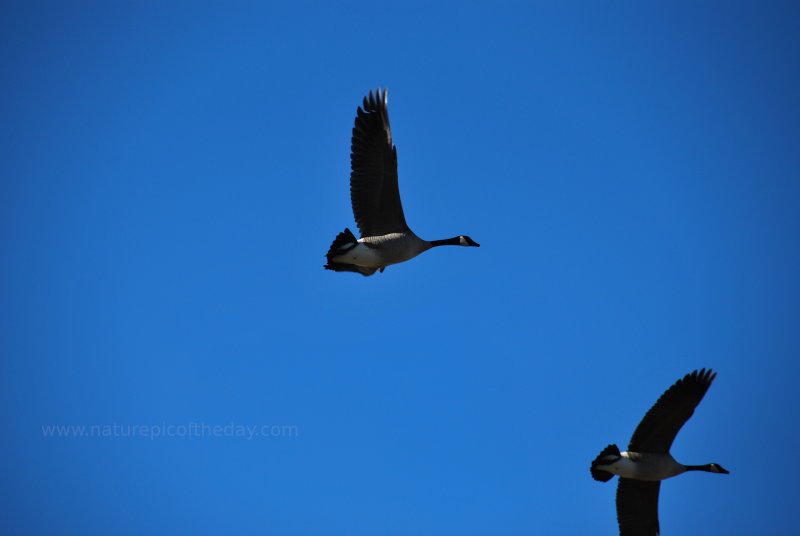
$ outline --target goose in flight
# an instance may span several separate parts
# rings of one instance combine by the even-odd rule
[[[658,505],[660,481],[690,471],[702,471],[725,474],[730,473],[715,463],[700,465],[681,465],[670,455],[669,450],[678,432],[691,416],[716,376],[711,370],[700,369],[686,375],[667,390],[647,413],[636,429],[631,439],[627,452],[620,452],[616,445],[607,446],[592,463],[590,469],[592,477],[596,480],[606,482],[616,475],[620,476],[616,496],[617,517],[621,536],[655,536],[659,534]]]
[[[389,125],[387,91],[378,88],[377,93],[370,92],[358,109],[352,134],[350,191],[352,210],[361,235],[358,240],[348,228],[336,236],[328,251],[326,270],[357,272],[365,276],[373,275],[378,269],[382,272],[388,266],[406,261],[433,247],[448,245],[480,247],[469,237],[463,235],[448,239],[429,241],[419,238],[406,224],[398,189],[397,156]]]

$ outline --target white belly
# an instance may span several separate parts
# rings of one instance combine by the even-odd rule
[[[352,264],[367,267],[380,267],[385,265],[380,262],[379,250],[365,246],[359,239],[359,243],[353,248],[345,253],[333,257],[333,262],[347,264]]]
[[[598,466],[598,469],[602,469],[624,478],[635,478],[636,476],[638,464],[630,460],[624,456],[628,453],[623,452],[621,458],[613,463],[608,465]]]
[[[621,458],[613,463],[606,465],[596,467],[624,478],[630,478],[640,480],[658,481],[675,476],[684,472],[685,468],[679,464],[669,455],[654,455],[650,454],[640,455],[637,461],[630,460],[628,452],[621,452]]]

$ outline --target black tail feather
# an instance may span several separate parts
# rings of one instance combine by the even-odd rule
[[[337,235],[330,247],[326,256],[328,263],[324,265],[325,269],[341,272],[352,272],[359,273],[365,276],[373,275],[379,268],[360,266],[354,264],[340,263],[334,262],[333,258],[349,251],[356,246],[358,242],[354,234],[347,228]]]
[[[347,227],[344,231],[338,234],[332,243],[326,255],[329,264],[334,264],[331,257],[344,253],[348,251],[357,245],[357,239]]]
[[[596,466],[612,463],[620,458],[620,452],[617,446],[613,444],[606,447],[592,462],[590,470],[593,478],[598,481],[607,482],[615,475],[605,470],[596,469]]]

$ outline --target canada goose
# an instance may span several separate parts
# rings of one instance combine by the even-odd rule
[[[352,210],[362,238],[357,240],[349,228],[338,234],[326,255],[328,263],[324,267],[329,270],[357,272],[368,277],[390,265],[406,261],[433,247],[447,245],[471,246],[479,247],[478,243],[464,235],[442,240],[426,241],[414,234],[406,224],[400,198],[398,186],[396,149],[393,144],[389,122],[387,92],[378,88],[376,95],[371,91],[363,101],[363,109],[359,106],[352,133],[350,190]]]
[[[686,375],[667,390],[647,413],[634,432],[627,451],[621,453],[616,445],[607,446],[592,463],[590,471],[595,480],[606,482],[616,475],[620,476],[616,497],[617,515],[621,536],[654,536],[659,534],[658,503],[660,481],[690,471],[704,471],[715,473],[730,474],[716,463],[701,465],[681,465],[669,453],[671,445],[680,429],[691,416],[716,376],[711,370],[700,369]]]

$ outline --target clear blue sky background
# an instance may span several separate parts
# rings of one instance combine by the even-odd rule
[[[800,524],[797,506],[800,321],[800,8],[793,2],[586,3],[582,2],[320,3],[92,2],[4,2],[0,10],[0,394],[2,426],[0,521],[3,534],[530,535],[616,534],[614,485],[592,481],[588,464],[608,442],[625,446],[642,415],[671,383],[697,367],[715,367],[720,375],[672,449],[684,463],[719,462],[731,475],[689,474],[663,484],[660,508],[663,533],[668,534],[788,534]],[[407,221],[420,236],[431,239],[469,233],[482,248],[441,248],[370,278],[321,269],[334,234],[353,224],[348,191],[350,134],[356,108],[367,90],[387,85]],[[189,425],[292,425],[298,434],[275,437],[43,437],[46,425]]]

